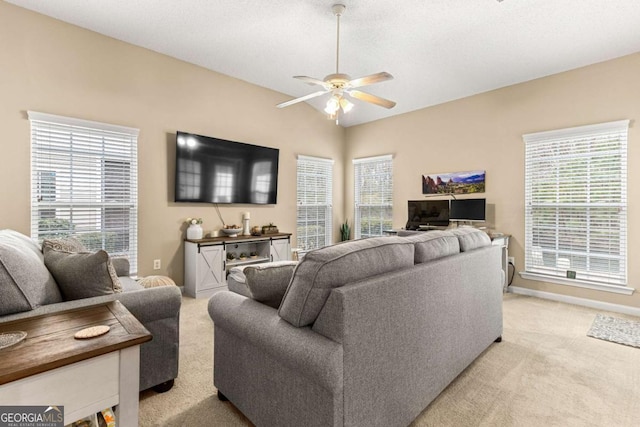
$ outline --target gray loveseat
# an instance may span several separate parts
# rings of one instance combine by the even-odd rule
[[[58,284],[45,264],[45,259],[39,245],[26,236],[12,230],[0,230],[0,324],[43,314],[88,306],[117,299],[142,323],[153,336],[152,341],[142,344],[140,352],[140,391],[153,387],[158,391],[166,391],[171,388],[178,372],[179,328],[179,314],[181,303],[181,292],[177,286],[169,286],[145,289],[128,276],[128,261],[116,263],[119,282],[121,283],[122,292],[65,301],[65,292]],[[73,289],[76,293],[83,293],[97,281],[96,276],[84,277],[77,272],[71,271],[65,276],[65,280],[74,280]],[[85,256],[96,258],[101,254]],[[83,257],[80,253],[72,256]]]
[[[486,233],[471,228],[452,231],[432,231],[405,237],[383,237],[348,242],[309,252],[297,266],[278,309],[232,292],[219,292],[210,299],[209,312],[214,324],[214,383],[222,400],[228,399],[257,426],[407,426],[455,378],[502,334],[502,292],[501,247],[492,246]]]

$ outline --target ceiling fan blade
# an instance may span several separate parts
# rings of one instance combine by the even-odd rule
[[[294,76],[294,78],[302,81],[310,85],[318,85],[322,86],[328,89],[330,85],[324,81],[312,77],[304,76]]]
[[[277,105],[278,108],[282,108],[313,98],[327,93],[327,91],[319,91],[314,93],[285,102],[281,103]]]
[[[374,74],[352,80],[349,82],[349,86],[355,88],[373,84],[393,79],[392,75],[386,72],[382,72]]]
[[[355,98],[360,100],[378,105],[388,109],[393,108],[396,104],[395,102],[373,95],[361,91],[355,90],[351,90],[346,93]]]

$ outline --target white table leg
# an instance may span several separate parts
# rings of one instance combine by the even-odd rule
[[[140,346],[134,346],[120,350],[120,368],[119,391],[119,404],[116,409],[116,425],[120,427],[138,427],[139,391],[139,374],[140,352]]]

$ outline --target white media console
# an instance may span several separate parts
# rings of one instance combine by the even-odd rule
[[[226,277],[229,269],[235,266],[291,259],[290,233],[278,233],[257,236],[219,237],[193,240],[189,239],[185,240],[185,272],[184,279],[185,293],[189,296],[196,298],[206,298],[221,290],[226,289]],[[228,254],[233,254],[233,259],[228,259]],[[244,258],[240,258],[240,254],[246,254]]]

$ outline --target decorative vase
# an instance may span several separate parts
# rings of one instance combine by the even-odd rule
[[[191,240],[195,240],[202,239],[203,235],[203,229],[201,225],[199,224],[190,224],[187,230],[187,239]]]

